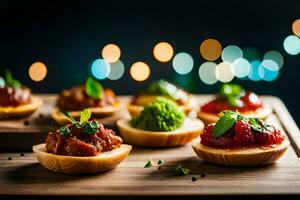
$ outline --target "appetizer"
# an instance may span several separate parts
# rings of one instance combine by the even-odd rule
[[[144,90],[134,97],[130,104],[128,105],[128,109],[132,117],[133,116],[137,116],[144,108],[144,106],[153,101],[158,97],[164,97],[169,99],[173,101],[187,114],[196,106],[196,101],[192,96],[192,95],[183,89],[165,80],[162,79],[154,82]]]
[[[214,123],[220,118],[219,114],[224,110],[238,111],[244,116],[250,116],[261,119],[265,119],[273,112],[269,104],[263,103],[261,99],[254,93],[249,91],[245,91],[241,86],[234,84],[223,84],[220,89],[219,92],[215,98],[202,106],[201,107],[198,113],[198,117],[203,120],[207,124]]]
[[[224,111],[222,117],[214,124],[207,125],[203,133],[200,137],[201,141],[193,144],[193,148],[194,150],[200,158],[206,161],[217,164],[237,166],[249,166],[271,164],[278,160],[285,152],[289,145],[289,142],[286,136],[281,133],[281,131],[259,119],[251,117],[246,118],[238,113],[231,111]]]
[[[60,94],[57,101],[57,107],[53,109],[52,113],[52,117],[55,121],[61,125],[64,125],[68,123],[68,119],[64,116],[62,112],[67,111],[70,115],[76,119],[80,118],[80,111],[87,108],[91,110],[93,117],[99,118],[106,117],[112,115],[117,112],[123,107],[120,101],[118,101],[114,93],[111,89],[104,89],[99,82],[93,79],[92,77],[88,77],[85,83],[85,85],[75,86],[69,89],[63,90]]]
[[[186,117],[183,111],[171,100],[161,97],[159,97],[151,103],[145,106],[141,113],[130,121],[129,120],[121,119],[117,121],[117,125],[119,129],[120,133],[122,137],[127,143],[136,145],[145,146],[154,146],[159,147],[176,146],[183,145],[191,141],[200,135],[204,129],[204,125],[202,121],[198,119],[194,119]]]
[[[132,147],[123,143],[122,139],[114,133],[114,131],[106,128],[96,120],[88,120],[91,116],[91,110],[85,109],[81,114],[80,121],[76,121],[70,114],[65,113],[66,116],[72,123],[65,126],[61,127],[54,132],[49,133],[46,139],[46,143],[33,146],[33,150],[40,163],[46,168],[52,171],[69,174],[87,174],[101,172],[109,170],[115,167],[127,157]]]
[[[43,103],[42,99],[34,96],[31,94],[31,90],[27,87],[23,85],[17,80],[13,78],[11,73],[8,69],[5,72],[5,79],[0,76],[0,119],[14,118],[23,117],[30,115],[36,111]]]

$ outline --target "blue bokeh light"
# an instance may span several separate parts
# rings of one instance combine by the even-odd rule
[[[290,35],[286,37],[283,44],[285,50],[288,54],[292,55],[296,55],[300,53],[300,40],[297,36],[293,35]]]
[[[121,78],[124,73],[125,69],[125,67],[122,61],[120,60],[116,61],[118,62],[112,63],[110,65],[110,72],[108,76],[108,79],[113,80],[117,80]]]
[[[194,61],[192,57],[188,53],[182,52],[180,53],[179,53],[173,58],[173,62],[172,62],[174,70],[178,73],[183,75],[186,74],[187,74],[192,71],[194,65]]]
[[[238,58],[240,59],[235,60],[232,65],[234,69],[235,75],[235,76],[239,78],[243,78],[248,76],[250,71],[250,64],[247,59],[242,58]]]
[[[250,71],[248,76],[250,80],[257,81],[261,80],[261,77],[259,75],[259,71],[258,73],[259,67],[261,63],[259,60],[253,60],[255,61],[251,61],[250,64]]]
[[[110,66],[108,62],[106,60],[102,59],[97,59],[92,63],[91,68],[92,75],[97,79],[101,79],[99,80],[107,78],[110,72]]]
[[[282,67],[284,63],[284,59],[281,53],[277,51],[273,50],[266,52],[264,55],[263,59],[266,60],[271,60],[275,61],[279,68],[281,68]]]
[[[222,56],[222,60],[225,62],[232,63],[236,60],[243,57],[243,53],[241,49],[237,46],[233,45],[231,45],[227,46],[227,47],[223,49]]]
[[[276,61],[273,61],[272,65],[271,62],[267,62],[267,64],[264,60],[259,66],[258,73],[259,75],[262,80],[270,82],[276,80],[279,75],[279,66],[274,62]],[[272,66],[272,68],[266,66],[271,64]],[[277,65],[277,69],[275,66]]]

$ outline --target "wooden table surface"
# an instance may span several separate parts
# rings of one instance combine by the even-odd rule
[[[54,195],[65,196],[75,196],[79,195],[94,196],[114,196],[161,195],[165,196],[182,195],[243,195],[247,194],[266,195],[287,194],[292,195],[300,195],[300,164],[299,155],[300,133],[298,128],[281,101],[275,97],[263,97],[264,100],[272,105],[274,109],[274,114],[267,120],[272,124],[286,132],[292,143],[284,157],[275,164],[262,167],[254,167],[250,168],[242,167],[225,167],[206,163],[199,159],[193,151],[190,144],[176,148],[163,148],[157,149],[134,147],[128,158],[116,168],[103,174],[99,174],[82,176],[66,175],[54,173],[47,170],[42,167],[31,152],[25,152],[23,156],[20,152],[0,153],[0,195],[43,195],[50,196]],[[188,176],[177,177],[172,175],[172,171],[179,164],[191,170]],[[161,160],[165,161],[160,170],[158,167],[143,168],[149,158],[155,161]],[[210,96],[197,96],[200,103],[207,100]],[[205,175],[196,181],[192,181],[193,176],[201,176],[201,173]],[[48,122],[50,127],[45,126],[45,130],[52,129],[52,122]],[[48,107],[54,104],[50,101]],[[49,95],[45,98],[49,100]]]

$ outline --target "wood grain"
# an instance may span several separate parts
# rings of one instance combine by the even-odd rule
[[[268,118],[268,122],[272,124],[286,132],[292,142],[286,153],[276,164],[263,167],[227,167],[205,163],[195,155],[190,144],[181,147],[171,148],[148,148],[134,147],[129,156],[119,166],[112,170],[102,174],[84,176],[64,175],[51,172],[40,165],[32,153],[27,153],[23,156],[18,153],[0,153],[0,195],[47,195],[76,196],[80,195],[89,196],[106,196],[129,195],[133,196],[142,195],[147,195],[151,196],[160,195],[168,196],[179,195],[244,195],[248,194],[253,195],[280,195],[284,194],[295,195],[300,195],[300,161],[298,156],[300,132],[292,118],[284,117],[289,115],[286,109],[279,99],[272,97],[264,97],[264,100],[268,102],[273,106],[275,113]],[[172,176],[172,172],[179,163],[191,170],[189,175],[180,177]],[[160,171],[157,166],[149,168],[143,168],[149,157],[156,162],[160,159],[165,161]],[[193,176],[199,176],[204,172],[206,177],[200,178],[196,182],[191,181]],[[211,96],[197,96],[200,103],[206,101]],[[44,127],[43,132],[48,128],[53,128],[49,121],[46,120],[49,125]],[[16,128],[12,134],[25,132]],[[37,134],[38,132],[31,131]],[[2,134],[3,126],[1,129]]]

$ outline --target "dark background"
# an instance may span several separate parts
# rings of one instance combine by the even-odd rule
[[[0,2],[0,70],[2,75],[4,68],[10,68],[17,79],[32,88],[34,92],[58,92],[64,88],[83,82],[88,74],[88,64],[95,59],[100,57],[101,50],[108,43],[115,43],[120,46],[122,53],[121,59],[125,65],[126,71],[122,78],[117,81],[103,80],[103,85],[113,88],[118,94],[133,94],[150,82],[158,78],[165,78],[177,82],[192,92],[199,93],[214,93],[220,84],[206,85],[198,78],[198,67],[205,61],[199,53],[199,46],[204,39],[209,38],[219,39],[223,47],[233,44],[243,47],[251,46],[259,50],[261,55],[270,50],[277,50],[283,54],[285,62],[278,79],[273,82],[259,82],[234,80],[234,82],[241,83],[247,88],[261,94],[269,94],[279,96],[286,104],[296,121],[300,125],[300,108],[297,104],[300,100],[300,55],[294,56],[289,55],[284,51],[282,43],[285,37],[292,34],[291,25],[294,20],[300,17],[300,1],[277,1],[273,0],[251,1],[221,1],[213,0],[191,1],[184,0],[178,1],[96,1],[92,0],[78,1],[39,1],[27,0],[21,1],[12,0]],[[192,73],[182,76],[176,74],[172,68],[171,63],[160,63],[153,58],[152,50],[154,45],[160,41],[167,41],[172,44],[176,52],[184,51],[190,53],[194,57],[195,65]],[[135,61],[143,61],[149,64],[152,72],[150,77],[147,81],[140,83],[133,81],[129,74],[129,68]],[[30,80],[28,76],[28,68],[34,61],[42,61],[48,66],[48,75],[43,82],[37,83]]]

